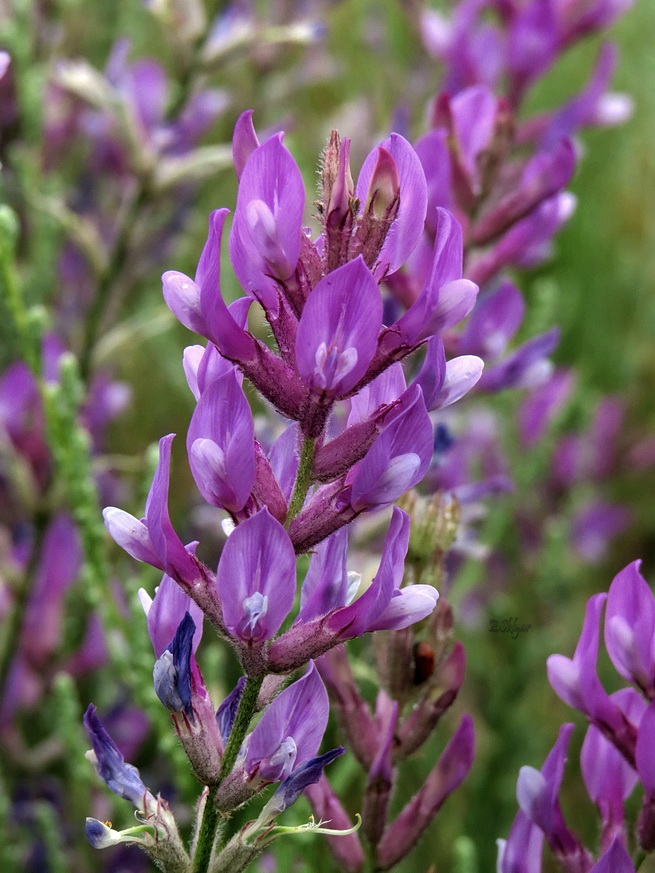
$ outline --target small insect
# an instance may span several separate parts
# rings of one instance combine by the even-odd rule
[[[435,666],[435,652],[431,645],[423,640],[415,644],[413,649],[414,661],[414,669],[413,684],[418,686],[422,684],[432,676]]]

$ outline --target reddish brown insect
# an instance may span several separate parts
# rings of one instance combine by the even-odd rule
[[[435,664],[435,653],[433,648],[426,641],[420,641],[415,644],[414,649],[414,671],[413,684],[420,685],[429,679],[434,672]]]

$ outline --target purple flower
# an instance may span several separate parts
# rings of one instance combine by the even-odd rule
[[[597,594],[590,598],[587,604],[582,632],[573,659],[557,654],[550,656],[547,661],[548,678],[552,687],[564,702],[584,713],[617,747],[629,763],[634,764],[636,730],[616,703],[607,694],[601,684],[596,671],[600,614],[607,595]]]
[[[463,252],[462,231],[460,225],[447,210],[439,208],[436,215],[435,239],[429,268],[422,291],[406,312],[389,330],[388,336],[382,335],[380,345],[386,352],[394,334],[398,334],[397,345],[413,348],[426,339],[443,330],[456,324],[468,315],[474,306],[478,291],[477,285],[462,277],[463,267]]]
[[[139,598],[147,618],[148,631],[155,651],[155,655],[159,658],[170,645],[186,613],[189,613],[195,624],[192,650],[195,654],[200,642],[203,630],[203,614],[200,608],[170,576],[165,575],[156,589],[153,600],[142,588],[139,592]]]
[[[433,610],[438,596],[436,590],[428,585],[413,585],[403,588],[399,587],[403,576],[404,562],[409,540],[409,517],[395,506],[385,541],[378,571],[371,584],[361,596],[350,604],[328,614],[326,625],[344,640],[378,629],[401,629],[419,620]]]
[[[199,345],[189,346],[184,350],[183,359],[183,365],[188,385],[196,400],[199,401],[202,394],[210,384],[228,373],[235,373],[241,384],[242,380],[242,374],[234,366],[232,362],[221,356],[214,344],[210,342],[206,347]],[[244,308],[244,324],[247,317],[247,310],[250,304],[247,298],[242,298],[237,302],[246,304]],[[235,314],[236,303],[232,305],[231,313]]]
[[[655,696],[655,659],[653,655],[653,640],[655,636],[655,597],[640,572],[641,561],[635,561],[622,570],[614,579],[608,592],[605,620],[605,645],[615,667],[621,676],[637,685],[650,700]]]
[[[262,810],[258,820],[263,823],[271,821],[296,802],[298,798],[308,786],[318,782],[325,767],[346,751],[344,747],[338,747],[330,751],[309,760],[295,768],[293,772],[283,780],[271,798]]]
[[[461,336],[458,347],[458,351],[465,354],[475,354],[487,360],[494,360],[502,355],[523,321],[525,306],[521,292],[510,282],[506,280],[492,293],[479,298],[466,327]]]
[[[519,425],[521,441],[525,447],[532,447],[541,439],[549,424],[565,404],[573,388],[574,382],[574,376],[571,371],[563,370],[557,370],[547,382],[530,392],[521,405],[519,412]]]
[[[533,267],[548,256],[551,239],[559,229],[571,216],[575,210],[576,198],[568,192],[561,192],[544,201],[525,217],[515,223],[498,241],[490,250],[479,256],[473,257],[467,269],[468,277],[482,287],[507,266],[514,264],[523,267]]]
[[[296,589],[296,569],[294,548],[285,529],[264,507],[253,516],[238,525],[229,537],[222,552],[217,571],[216,587],[222,603],[225,623],[229,633],[249,644],[261,642],[274,636],[292,607]]]
[[[498,854],[497,867],[498,873],[541,873],[544,836],[543,832],[520,808],[510,830],[507,840],[497,840],[498,846]]]
[[[159,440],[159,461],[146,503],[145,517],[140,520],[115,507],[107,507],[103,512],[106,527],[113,539],[135,559],[150,564],[171,576],[182,585],[188,584],[205,575],[201,564],[182,543],[173,528],[168,511],[168,494],[170,471],[171,447],[174,433]]]
[[[239,679],[235,687],[223,701],[217,710],[216,717],[223,742],[227,743],[237,714],[242,695],[246,685],[247,677],[242,675]]]
[[[566,724],[560,729],[558,740],[545,761],[541,771],[525,766],[521,768],[517,785],[517,798],[524,815],[542,830],[554,855],[566,869],[586,869],[593,859],[564,821],[558,798],[566,760],[566,754],[574,724]]]
[[[188,611],[179,625],[171,642],[160,656],[155,664],[154,673],[154,685],[156,693],[163,705],[173,713],[180,713],[184,711],[187,715],[191,715],[192,709],[191,666],[193,639],[196,628],[195,624]]]
[[[232,144],[232,150],[235,172],[240,180],[248,160],[252,154],[260,145],[252,120],[253,110],[246,110],[238,118],[234,128]]]
[[[463,0],[454,7],[452,20],[448,21],[439,13],[431,9],[424,11],[421,20],[422,37],[429,52],[445,63],[446,67],[443,88],[449,93],[455,93],[468,86],[482,83],[493,87],[503,68],[504,54],[504,40],[499,28],[485,21],[481,22],[481,11],[486,5],[485,0]]]
[[[629,118],[632,110],[632,101],[625,95],[608,93],[607,88],[616,63],[616,48],[610,44],[604,44],[600,50],[594,73],[583,90],[557,110],[546,121],[540,138],[541,144],[545,147],[552,146],[559,138],[573,135],[582,127],[590,125],[608,125],[621,124]]]
[[[306,622],[312,619],[326,614],[332,610],[348,603],[353,581],[358,584],[359,578],[351,579],[346,567],[348,543],[348,528],[343,528],[322,542],[317,548],[313,556],[302,586],[298,621]]]
[[[365,374],[376,350],[378,336],[382,323],[382,303],[377,283],[361,256],[330,273],[317,284],[308,299],[299,322],[296,344],[296,358],[298,371],[303,381],[317,397],[330,399],[348,394]]]
[[[277,280],[283,281],[290,278],[295,269],[300,251],[302,223],[305,201],[305,192],[302,177],[294,160],[282,143],[282,134],[278,134],[254,150],[245,164],[240,180],[236,209],[230,239],[230,258],[237,277],[246,292],[260,300],[267,310],[277,311]]]
[[[417,386],[408,393],[402,410],[377,438],[365,456],[348,476],[346,482],[352,486],[350,504],[355,511],[377,508],[390,504],[422,479],[429,465],[432,454],[433,438],[432,425],[420,390]]]
[[[587,792],[598,808],[602,823],[601,846],[607,848],[616,835],[626,841],[624,802],[633,790],[638,779],[637,774],[611,742],[604,737],[598,728],[590,724],[582,746],[580,759],[583,778]],[[612,699],[617,700],[619,695],[631,694],[633,689],[623,689],[614,695]],[[629,705],[630,701],[626,699],[625,704]]]
[[[443,342],[435,335],[428,341],[423,365],[415,381],[421,387],[426,406],[429,411],[445,408],[465,396],[480,380],[484,367],[483,361],[475,355],[461,355],[446,362]]]
[[[118,748],[106,731],[97,716],[95,706],[90,704],[84,716],[84,725],[89,735],[93,748],[87,755],[94,765],[100,777],[115,794],[132,802],[137,809],[142,809],[148,792],[140,777],[137,768],[130,764],[126,764]]]
[[[545,333],[533,338],[525,343],[499,363],[486,369],[480,381],[480,388],[489,391],[498,391],[510,388],[537,387],[545,382],[551,376],[553,367],[548,357],[558,345],[560,333],[558,328],[553,328]]]
[[[633,516],[627,507],[600,501],[595,501],[584,506],[576,512],[572,519],[571,526],[571,543],[577,555],[589,563],[599,562],[605,555],[612,540],[628,528]]]
[[[433,611],[438,595],[437,590],[428,585],[413,585],[400,588],[409,538],[409,518],[403,511],[394,507],[378,571],[370,585],[362,595],[351,603],[343,603],[322,616],[305,621],[300,620],[270,646],[269,665],[274,672],[287,672],[328,651],[341,642],[378,629],[402,629],[427,616]],[[335,595],[350,597],[351,591],[348,583],[339,573],[338,553],[339,545],[335,542],[329,566],[323,566],[318,573],[318,580],[314,575],[310,576],[310,590],[305,602],[317,605],[335,601]],[[324,562],[328,554],[324,553],[317,559]]]
[[[514,103],[518,103],[521,97],[529,85],[549,68],[557,56],[559,47],[559,32],[555,8],[556,4],[549,0],[534,0],[522,5],[515,4],[507,36],[507,66],[511,79],[510,94]]]
[[[655,736],[655,704],[651,703],[644,712],[639,725],[636,748],[636,762],[637,772],[646,792],[651,798],[655,798],[655,753],[653,740]]]
[[[251,493],[255,479],[254,431],[251,409],[234,369],[209,384],[201,395],[191,420],[187,438],[187,448],[191,470],[199,490],[207,502],[235,514],[243,509]]]
[[[244,767],[249,780],[256,779],[266,783],[284,780],[302,764],[315,757],[327,725],[329,706],[327,692],[312,661],[305,675],[284,690],[270,705],[253,731],[246,740]]]
[[[637,832],[640,846],[648,852],[655,850],[655,755],[653,751],[653,739],[655,735],[655,704],[651,703],[645,711],[640,721],[636,747],[636,766],[639,777],[645,789],[645,796],[637,823]]]
[[[361,203],[370,206],[372,196],[375,192],[375,171],[379,164],[380,149],[385,151],[389,156],[396,171],[399,201],[396,214],[374,262],[369,265],[378,279],[398,269],[409,256],[415,247],[422,233],[427,207],[427,190],[425,176],[419,159],[411,145],[399,134],[393,133],[378,149],[374,149],[366,158],[359,174],[355,195]]]

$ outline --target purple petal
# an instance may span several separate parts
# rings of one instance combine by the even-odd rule
[[[154,667],[153,676],[155,692],[161,702],[170,712],[177,713],[184,711],[189,716],[192,710],[191,667],[193,639],[196,629],[196,625],[188,612],[186,612],[176,631],[171,643],[157,660]]]
[[[554,328],[534,338],[525,343],[500,363],[487,369],[481,381],[481,388],[490,391],[497,391],[509,388],[532,387],[542,384],[552,374],[552,365],[547,359],[557,346],[560,336],[559,328]]]
[[[514,15],[508,34],[508,49],[507,64],[512,77],[513,97],[517,102],[526,87],[550,66],[557,56],[559,39],[558,25],[555,13],[555,5],[549,0],[536,0],[522,8]]]
[[[208,237],[199,262],[195,280],[200,290],[200,308],[205,327],[202,334],[215,342],[222,354],[231,359],[240,361],[250,360],[254,353],[254,341],[245,330],[245,313],[233,307],[241,305],[239,300],[227,307],[223,299],[220,287],[220,260],[222,236],[225,221],[229,212],[226,208],[213,211],[210,216]]]
[[[608,593],[605,620],[605,645],[612,661],[619,674],[629,681],[634,682],[643,689],[649,691],[653,688],[655,672],[655,659],[653,655],[653,640],[655,636],[655,599],[650,588],[640,572],[641,561],[635,561],[622,570],[613,580]]]
[[[571,521],[571,543],[577,555],[589,563],[599,562],[606,553],[613,539],[629,527],[632,519],[632,512],[625,506],[599,501],[584,506],[575,513]]]
[[[393,157],[398,172],[400,191],[400,200],[397,216],[388,233],[379,255],[376,276],[395,272],[405,261],[416,246],[422,234],[427,208],[427,186],[424,172],[417,154],[409,143],[399,134],[394,133],[380,145]],[[362,203],[366,202],[372,175],[378,159],[378,148],[369,153],[361,169],[356,188],[356,196]]]
[[[351,503],[354,509],[361,510],[388,505],[423,478],[432,457],[433,440],[432,425],[424,404],[420,387],[407,391],[404,409],[375,441],[367,454],[348,477],[352,487]]]
[[[298,423],[291,423],[274,442],[269,453],[269,460],[273,473],[279,484],[283,495],[288,502],[290,500],[297,474],[299,462],[298,450],[300,435]]]
[[[348,543],[348,528],[343,528],[322,542],[315,551],[301,589],[301,608],[297,620],[305,622],[329,612],[334,609],[346,605],[349,582],[346,564]]]
[[[438,336],[432,336],[427,344],[424,360],[420,371],[415,380],[415,384],[420,385],[427,409],[432,409],[435,401],[444,383],[446,372],[445,348],[442,339]]]
[[[590,688],[591,679],[585,677],[594,677],[597,683],[596,664],[598,649],[598,626],[600,614],[607,597],[603,592],[590,598],[587,603],[583,628],[572,660],[561,655],[551,655],[547,660],[547,671],[550,684],[561,699],[569,705],[587,714],[584,690]]]
[[[203,615],[202,611],[170,576],[164,575],[147,610],[147,622],[148,630],[157,658],[161,656],[165,649],[169,647],[178,628],[186,613],[190,613],[196,628],[193,638],[192,653],[196,652],[201,640],[203,628]]]
[[[431,614],[435,607],[439,596],[438,592],[433,586],[422,584],[414,584],[395,591],[389,603],[373,624],[368,627],[369,632],[380,630],[399,630],[417,622]]]
[[[187,437],[187,448],[191,470],[199,490],[208,503],[236,513],[243,508],[251,493],[255,478],[254,430],[251,410],[235,371],[231,370],[205,388],[191,419]]]
[[[282,135],[273,137],[253,151],[244,167],[240,182],[229,247],[232,264],[241,285],[248,294],[259,299],[267,309],[277,313],[277,283],[273,277],[282,280],[289,278],[295,269],[300,250],[305,194],[303,180],[295,161],[282,143]]]
[[[247,680],[247,676],[241,676],[232,692],[225,698],[219,707],[216,714],[217,721],[220,733],[224,743],[227,743],[236,717],[241,699]]]
[[[377,573],[370,585],[360,597],[349,605],[334,611],[328,618],[326,626],[342,639],[349,639],[367,632],[380,618],[389,604],[403,577],[404,561],[409,542],[409,516],[395,506],[386,536],[379,568]]]
[[[265,808],[270,817],[277,816],[296,802],[298,798],[309,785],[314,784],[321,778],[323,768],[345,752],[345,747],[338,747],[320,756],[315,757],[297,767],[279,786]]]
[[[169,434],[159,440],[159,461],[146,503],[145,512],[147,529],[155,553],[163,566],[159,565],[165,572],[182,582],[189,582],[199,577],[198,566],[175,532],[170,520],[168,508],[168,497],[172,441],[175,435]]]
[[[483,373],[484,363],[480,358],[472,355],[463,355],[446,362],[445,375],[441,388],[431,399],[429,407],[430,411],[443,408],[457,401],[467,394],[479,381]]]
[[[375,352],[382,321],[382,303],[378,285],[360,256],[331,272],[318,283],[308,298],[299,322],[296,344],[296,360],[298,371],[303,381],[316,394],[331,397],[347,394],[365,374]]]
[[[573,388],[575,375],[569,370],[557,370],[547,383],[534,389],[524,400],[519,410],[519,425],[522,444],[527,447],[534,446],[544,434],[549,424],[566,402]]]
[[[416,143],[414,147],[422,165],[426,177],[428,197],[428,202],[426,218],[426,225],[433,234],[436,229],[437,206],[451,210],[453,205],[451,161],[447,143],[448,132],[443,129],[437,129],[429,132],[420,138]]]
[[[542,873],[542,859],[544,836],[543,831],[528,818],[520,809],[515,818],[506,841],[499,840],[498,873]]]
[[[529,160],[524,169],[520,182],[498,204],[482,215],[475,223],[470,234],[472,241],[479,245],[485,244],[502,233],[528,214],[536,207],[561,191],[570,181],[576,165],[576,156],[572,143],[564,138],[555,148],[548,152],[540,152]]]
[[[251,155],[260,145],[252,120],[253,110],[246,110],[238,118],[233,132],[232,147],[233,158],[235,171],[238,179],[241,178],[247,162]]]
[[[141,779],[137,768],[124,762],[124,759],[118,748],[106,731],[97,716],[95,706],[90,704],[84,716],[84,725],[90,737],[93,749],[93,762],[100,777],[115,794],[132,802],[137,809],[142,809],[144,795],[147,790]]]
[[[301,764],[315,757],[327,725],[329,706],[327,693],[315,665],[311,661],[309,668],[302,678],[286,688],[269,706],[247,741],[245,768],[252,777],[257,772],[264,781],[271,782],[284,779]]]
[[[471,188],[476,194],[480,192],[479,169],[479,157],[489,146],[495,129],[498,106],[498,97],[489,89],[481,84],[464,90],[451,99],[450,105],[453,127],[458,147],[457,155],[468,177]]]
[[[358,391],[351,399],[350,411],[347,422],[348,427],[367,420],[373,416],[381,407],[392,403],[399,399],[407,388],[403,369],[400,363],[396,362],[385,370],[371,382]]]
[[[180,322],[190,330],[204,336],[206,332],[206,325],[200,309],[200,289],[197,284],[184,274],[177,271],[167,271],[162,275],[163,293],[166,304]]]
[[[493,360],[503,354],[508,344],[522,323],[525,310],[525,305],[520,291],[510,281],[504,281],[496,291],[480,300],[474,309],[467,326],[460,339],[459,351],[463,353],[475,354],[487,359]]]
[[[651,703],[646,710],[640,721],[635,754],[637,771],[640,779],[649,797],[655,795],[655,744],[652,740],[655,736],[655,704]]]
[[[165,570],[164,562],[155,552],[147,527],[143,522],[121,509],[114,507],[108,507],[103,510],[105,527],[114,541],[130,555],[137,560],[151,565],[163,571]]]
[[[236,373],[240,385],[242,381],[242,374],[236,369],[234,364],[222,356],[213,343],[208,343],[206,347],[196,345],[188,347],[184,350],[183,365],[189,387],[197,401],[205,389],[213,382],[227,373]]]
[[[463,248],[461,227],[451,214],[443,209],[437,209],[437,226],[431,268],[424,287],[416,301],[393,327],[400,333],[404,343],[413,345],[441,330],[456,324],[470,312],[474,305],[478,290],[475,284],[462,278]]]
[[[217,590],[222,602],[226,626],[231,634],[247,642],[256,642],[273,637],[291,609],[296,591],[296,568],[294,547],[282,525],[269,514],[268,508],[264,508],[238,525],[229,537],[222,552],[217,573]]]
[[[582,774],[587,792],[601,812],[604,822],[610,822],[614,825],[624,820],[623,804],[634,788],[638,779],[637,774],[611,742],[593,725],[589,725],[582,747],[580,758]]]
[[[560,729],[557,741],[545,761],[540,772],[531,767],[521,767],[517,786],[517,799],[523,812],[545,832],[548,836],[558,824],[556,810],[557,800],[567,758],[567,752],[574,724],[564,724]]]
[[[82,555],[80,539],[72,518],[63,512],[54,517],[46,528],[40,550],[39,562],[33,577],[29,598],[24,609],[21,633],[23,654],[35,668],[48,662],[59,647],[63,630],[64,609],[66,604],[66,593],[76,581],[82,566]]]

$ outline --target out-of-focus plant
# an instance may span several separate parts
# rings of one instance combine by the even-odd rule
[[[85,869],[84,850],[62,832],[83,808],[95,813],[86,830],[93,846],[138,843],[167,870],[243,869],[278,836],[293,830],[275,820],[305,789],[341,869],[388,869],[426,855],[408,853],[472,765],[473,725],[465,716],[439,758],[433,732],[463,686],[464,648],[453,637],[452,598],[458,623],[479,628],[485,604],[513,602],[509,579],[531,566],[541,585],[554,561],[596,561],[630,518],[627,507],[601,492],[608,476],[650,464],[648,440],[634,443],[627,466],[613,447],[622,412],[609,398],[584,432],[575,400],[565,411],[575,375],[553,370],[555,291],[536,301],[518,291],[519,273],[543,263],[576,201],[566,189],[580,153],[581,128],[620,123],[630,113],[630,100],[607,92],[615,55],[604,46],[587,87],[556,109],[528,116],[533,88],[574,43],[609,24],[630,3],[460,2],[450,20],[414,4],[320,3],[299,13],[285,4],[229,4],[213,20],[202,3],[155,2],[130,11],[132,46],[103,32],[108,61],[62,60],[80,55],[74,4],[13,4],[0,66],[3,190],[7,202],[1,262],[8,363],[0,384],[7,505],[3,559],[2,743],[14,763],[3,769],[8,851],[34,868]],[[332,133],[324,156],[316,217],[307,215],[301,175],[276,135],[260,146],[248,113],[238,120],[233,161],[241,179],[229,250],[235,274],[247,297],[226,306],[217,290],[223,210],[215,214],[194,282],[181,272],[164,275],[165,297],[181,322],[210,341],[186,350],[183,367],[196,402],[187,444],[190,468],[205,502],[182,525],[190,540],[201,527],[199,557],[174,534],[166,508],[171,442],[165,437],[142,521],[113,508],[106,516],[111,533],[133,556],[167,573],[154,597],[140,595],[156,657],[155,690],[172,715],[181,751],[150,688],[151,658],[134,583],[117,584],[99,523],[99,504],[136,503],[131,488],[142,461],[112,454],[111,419],[129,403],[128,389],[103,371],[170,325],[147,293],[152,274],[177,250],[186,258],[205,202],[227,202],[215,174],[233,163],[230,148],[220,144],[243,104],[265,108],[267,123],[283,108],[294,147],[308,160],[343,101],[356,96],[358,68],[384,43],[399,49],[372,87],[352,143]],[[445,68],[443,89],[430,105],[428,130],[414,146],[395,133],[366,159],[356,186],[350,175],[349,152],[367,153],[373,128],[391,108],[381,83],[412,68],[396,117],[402,133],[419,117],[434,63],[407,55],[412,29]],[[138,809],[141,822],[121,833],[102,821],[110,811],[71,751],[79,742],[80,700],[97,699],[107,731],[91,707],[84,718],[99,776]],[[416,486],[402,502],[412,521],[395,509],[376,576],[368,588],[345,569],[348,538],[361,569],[380,548],[380,523],[373,512]],[[351,755],[320,772],[341,750],[316,757],[328,716],[324,681]],[[467,871],[476,869],[475,849],[442,815],[447,856]],[[204,614],[238,653],[245,682],[223,648],[204,642],[195,661]],[[240,806],[276,780],[281,785],[250,824]],[[212,506],[230,516],[216,578],[205,566],[223,541]],[[596,869],[627,863],[618,846],[605,839]],[[300,554],[300,605],[291,624],[293,549]],[[254,421],[240,383],[244,375],[261,396]],[[185,758],[207,790],[191,823],[195,784]],[[373,658],[362,643],[335,644],[376,629]],[[184,480],[175,479],[173,508],[189,507]],[[303,864],[282,840],[274,846],[282,864]],[[317,666],[283,690],[291,672],[315,657]],[[515,678],[501,679],[489,699],[504,700]],[[324,36],[344,65],[341,72],[316,41]],[[468,807],[469,822],[484,808],[479,798]],[[228,302],[238,285],[224,270]],[[171,806],[145,788],[156,781]],[[507,389],[526,391],[520,410]],[[123,762],[139,756],[145,777]],[[124,862],[118,852],[107,854],[109,869]],[[153,578],[146,568],[139,582],[152,592]],[[463,801],[457,792],[449,803],[456,817]],[[362,53],[346,52],[364,34]],[[265,711],[249,734],[253,711]],[[479,834],[500,832],[480,821]],[[47,768],[53,792],[39,778]],[[236,810],[224,831],[216,825]]]

